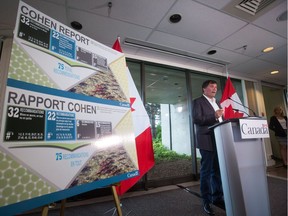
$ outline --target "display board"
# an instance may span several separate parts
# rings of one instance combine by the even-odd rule
[[[139,174],[133,126],[129,101],[129,90],[125,59],[124,55],[66,26],[25,3],[20,1],[17,16],[9,68],[1,121],[0,156],[1,160],[0,171],[0,215],[11,214],[31,209],[53,201],[61,199],[121,181]]]

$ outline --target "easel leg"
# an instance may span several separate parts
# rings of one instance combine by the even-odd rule
[[[60,216],[64,216],[65,212],[65,209],[66,199],[62,199],[64,200],[61,200],[61,207],[60,212]]]
[[[116,190],[116,186],[113,185],[112,187],[112,191],[116,207],[118,215],[118,216],[122,216],[122,212],[120,204],[120,201]]]
[[[48,216],[48,212],[49,208],[48,206],[44,206],[42,209],[41,215],[44,216]]]

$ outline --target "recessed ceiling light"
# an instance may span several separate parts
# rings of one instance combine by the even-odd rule
[[[275,47],[268,47],[264,49],[261,51],[265,53],[272,51],[274,48]]]
[[[82,28],[82,24],[76,21],[72,21],[71,24],[72,28],[76,29],[77,30],[81,30]]]
[[[175,14],[171,15],[169,19],[171,23],[176,23],[180,22],[182,18],[180,14]]]
[[[276,70],[274,71],[269,72],[272,74],[278,74],[280,72]]]
[[[209,55],[213,55],[218,51],[214,50],[211,50],[206,53]]]

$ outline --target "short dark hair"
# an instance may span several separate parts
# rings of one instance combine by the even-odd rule
[[[218,83],[214,80],[207,80],[205,81],[204,81],[202,85],[202,89],[206,88],[209,84],[216,84]]]

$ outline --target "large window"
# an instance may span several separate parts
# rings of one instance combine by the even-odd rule
[[[210,79],[215,80],[218,84],[218,91],[216,98],[220,101],[222,94],[222,90],[226,82],[226,77],[216,76],[178,68],[137,61],[128,61],[128,66],[140,95],[145,96],[142,100],[145,101],[145,107],[150,119],[154,143],[160,143],[167,148],[180,154],[192,155],[192,157],[188,162],[187,168],[184,173],[180,173],[179,169],[174,172],[165,171],[165,174],[170,173],[164,177],[172,179],[180,177],[180,175],[195,175],[199,169],[199,165],[196,159],[200,154],[195,150],[193,131],[191,115],[191,104],[192,100],[202,95],[202,84],[205,80]],[[232,80],[234,86],[241,100],[243,100],[241,81],[237,80]],[[155,173],[154,168],[148,175],[148,180],[151,180]]]
[[[129,69],[134,82],[138,91],[139,95],[141,95],[141,64],[139,62],[135,62],[127,61],[127,65]]]
[[[184,71],[166,67],[150,65],[145,65],[145,76],[146,106],[152,125],[153,137],[155,138],[161,129],[161,134],[162,144],[171,150],[173,150],[181,154],[184,153],[189,155],[191,154],[189,124],[187,100],[187,91],[185,75]]]

